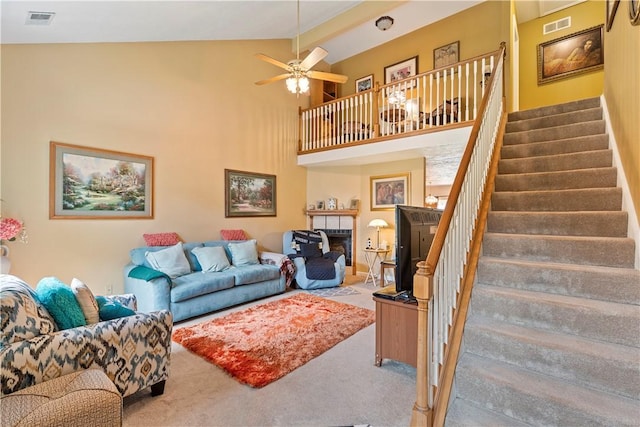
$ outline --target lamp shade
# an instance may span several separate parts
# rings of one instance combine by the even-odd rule
[[[382,227],[380,228],[388,227],[388,223],[385,220],[381,219],[374,219],[369,222],[368,227]]]

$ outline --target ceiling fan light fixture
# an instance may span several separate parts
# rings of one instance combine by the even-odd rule
[[[309,81],[307,77],[303,76],[298,77],[296,76],[292,76],[286,79],[286,84],[287,88],[292,94],[307,93],[309,89]]]
[[[388,16],[382,16],[375,21],[375,25],[379,30],[384,31],[385,31],[392,27],[394,20],[392,17]]]

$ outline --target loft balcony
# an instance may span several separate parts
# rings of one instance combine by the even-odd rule
[[[420,157],[459,156],[467,142],[491,76],[501,51],[497,50],[483,55],[383,85],[376,83],[372,89],[334,100],[309,109],[301,109],[299,115],[299,126],[298,165],[304,166],[364,164],[399,160]]]

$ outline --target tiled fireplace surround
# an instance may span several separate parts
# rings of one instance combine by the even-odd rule
[[[354,241],[356,241],[356,235],[355,218],[358,211],[307,211],[309,216],[312,229],[324,231],[329,240],[330,246],[330,250],[341,252],[345,255],[346,262],[346,266],[351,266],[352,270],[352,274],[356,274],[356,267],[355,252],[353,249]]]

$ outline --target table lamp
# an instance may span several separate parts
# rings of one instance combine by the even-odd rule
[[[388,225],[386,221],[382,219],[372,219],[368,225],[368,227],[376,227],[377,232],[376,249],[380,249],[380,228],[388,227]]]

